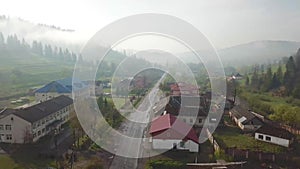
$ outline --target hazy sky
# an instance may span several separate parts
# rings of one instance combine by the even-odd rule
[[[134,14],[150,12],[169,14],[188,21],[202,31],[217,49],[257,40],[289,40],[300,41],[300,0],[201,0],[187,1],[181,0],[102,0],[87,0],[83,1],[71,0],[1,0],[0,14],[19,17],[37,23],[42,23],[59,26],[68,29],[74,29],[81,32],[85,32],[87,37],[91,36],[98,30],[107,24],[117,19]]]

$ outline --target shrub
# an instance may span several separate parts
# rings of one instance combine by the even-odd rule
[[[183,163],[178,161],[170,160],[151,160],[153,161],[149,161],[146,168],[149,169],[172,169],[170,168],[175,169],[182,169],[186,168],[186,165]]]

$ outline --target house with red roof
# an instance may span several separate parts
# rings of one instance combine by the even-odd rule
[[[198,136],[193,128],[189,125],[178,119],[174,116],[169,114],[165,114],[154,119],[151,123],[149,134],[151,135],[152,139],[152,145],[153,149],[168,150],[170,149],[187,150],[191,152],[198,152],[199,148]]]

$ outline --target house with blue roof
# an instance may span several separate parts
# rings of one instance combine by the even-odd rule
[[[35,92],[35,97],[37,102],[43,102],[50,99],[63,95],[67,96],[71,98],[72,98],[72,78],[64,78],[66,79],[62,79],[54,81],[53,81],[45,85],[41,88],[37,89]]]
[[[74,87],[72,84],[73,80],[70,76],[70,78],[61,79],[59,80],[53,81],[45,85],[41,88],[37,89],[34,93],[35,93],[35,97],[37,102],[43,102],[50,99],[63,95],[67,96],[71,98],[72,98],[72,90],[79,91],[83,89],[87,89],[89,90],[84,90],[90,93],[90,95],[97,95],[95,96],[102,94],[102,90],[103,88],[101,84],[99,86],[91,82],[93,81],[83,81],[75,80]]]

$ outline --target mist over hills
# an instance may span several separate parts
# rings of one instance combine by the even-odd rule
[[[24,38],[29,43],[36,40],[45,44],[49,44],[53,46],[58,46],[63,48],[67,48],[74,53],[79,53],[82,46],[88,40],[86,35],[83,35],[72,29],[64,29],[53,25],[37,24],[18,18],[12,18],[2,15],[0,18],[0,31],[6,36],[16,34],[20,38]],[[238,45],[218,50],[217,51],[225,67],[226,66],[242,66],[260,63],[268,63],[286,56],[290,56],[296,53],[297,49],[300,48],[300,42],[279,40],[263,40],[261,41],[256,41]],[[171,57],[160,53],[151,51],[147,51],[140,54],[140,57],[152,62],[154,57],[159,58],[164,65],[168,62],[173,65]],[[195,61],[195,55],[190,52],[178,53],[179,57],[186,62],[190,62],[191,63]],[[147,59],[144,54],[148,52],[152,59]],[[203,57],[209,60],[210,56],[206,56],[205,51],[203,51]],[[155,63],[159,63],[159,59],[155,59]]]
[[[283,57],[287,57],[295,54],[300,47],[300,42],[290,41],[279,41],[266,40],[262,41],[256,41],[227,48],[219,50],[218,49],[218,53],[222,61],[225,66],[241,66],[254,64],[261,63],[269,63],[282,58]]]
[[[280,60],[284,57],[288,57],[294,55],[300,47],[300,42],[290,41],[283,41],[265,40],[260,41],[256,41],[248,43],[238,45],[227,48],[216,50],[222,62],[225,67],[231,66],[235,67],[239,67],[256,64],[267,63],[271,63]],[[139,57],[143,58],[153,63],[158,63],[165,64],[167,63],[171,65],[177,63],[171,54],[167,54],[162,52],[152,51],[144,51],[140,53]],[[186,63],[199,63],[200,61],[198,57],[194,53],[190,52],[184,52],[175,54]],[[211,52],[205,51],[198,51],[201,55],[201,59],[205,59],[206,63],[212,63],[217,62],[210,56]]]
[[[224,66],[229,66],[238,67],[262,63],[271,63],[275,61],[282,59],[280,58],[291,56],[295,54],[300,47],[300,42],[290,41],[283,41],[265,40],[260,41],[256,41],[248,43],[238,45],[227,48],[216,50]],[[195,62],[196,56],[190,52],[180,53],[180,57],[187,62]],[[216,62],[213,60],[203,52],[199,51],[204,55],[200,57],[206,58],[210,62]]]
[[[57,26],[51,25],[47,25],[39,23],[36,24],[25,20],[20,18],[10,17],[3,15],[0,18],[0,31],[6,36],[16,34],[20,39],[24,38],[27,42],[31,43],[33,41],[39,41],[45,44],[49,44],[54,46],[58,46],[64,48],[68,48],[74,52],[78,53],[84,43],[88,37],[87,37],[74,30],[61,28]]]

